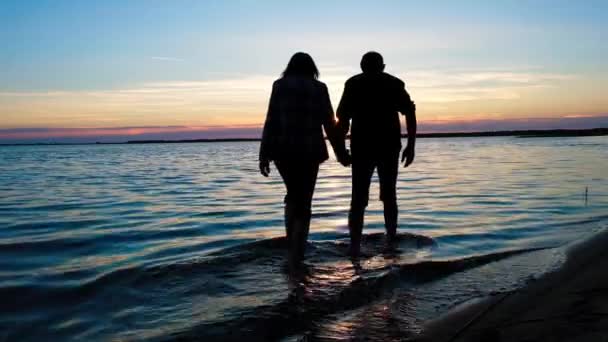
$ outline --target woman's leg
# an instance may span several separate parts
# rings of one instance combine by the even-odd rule
[[[276,163],[277,167],[283,179],[287,189],[287,194],[285,198],[285,216],[286,232],[288,243],[290,265],[295,266],[303,260],[309,231],[311,212],[311,203],[319,167],[318,163],[310,163],[281,161]]]
[[[319,167],[319,163],[308,163],[300,166],[300,171],[298,175],[298,182],[299,186],[297,212],[294,227],[294,256],[297,263],[301,262],[304,258],[310,228],[312,199],[313,197]]]
[[[293,221],[295,217],[295,210],[294,206],[289,199],[294,195],[290,195],[293,182],[292,177],[292,167],[287,162],[275,161],[275,165],[281,176],[286,187],[286,195],[284,198],[284,219],[285,229],[286,235],[287,245],[290,246],[291,236]]]

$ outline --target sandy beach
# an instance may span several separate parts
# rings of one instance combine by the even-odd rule
[[[608,248],[608,231],[602,231],[590,239],[572,246],[568,252],[566,261],[562,267],[515,291],[499,294],[458,308],[426,325],[420,338],[415,341],[439,341],[443,342],[470,341],[608,341]]]

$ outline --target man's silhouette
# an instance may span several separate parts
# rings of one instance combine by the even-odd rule
[[[384,204],[384,216],[388,242],[393,242],[396,236],[398,211],[396,193],[396,184],[401,146],[401,125],[398,112],[406,116],[408,142],[402,156],[405,168],[413,162],[415,153],[416,125],[415,106],[405,88],[404,82],[397,78],[384,72],[383,56],[376,52],[368,52],[362,57],[361,64],[362,73],[352,77],[345,83],[344,91],[337,112],[338,124],[345,136],[350,127],[351,134],[352,174],[352,194],[349,218],[349,226],[351,242],[351,255],[355,256],[359,254],[365,209],[368,203],[369,188],[374,169],[377,169],[380,183],[380,198]]]

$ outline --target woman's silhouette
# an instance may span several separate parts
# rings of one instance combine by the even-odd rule
[[[291,268],[300,264],[304,257],[311,216],[311,203],[320,163],[329,158],[322,130],[323,126],[338,159],[344,165],[350,164],[349,155],[345,148],[343,138],[338,140],[334,114],[326,85],[318,80],[319,72],[312,58],[307,53],[299,52],[292,56],[281,78],[274,82],[263,132],[259,158],[259,167],[261,174],[267,177],[270,171],[270,161],[274,161],[287,189],[285,200],[285,223],[288,246],[289,264]]]

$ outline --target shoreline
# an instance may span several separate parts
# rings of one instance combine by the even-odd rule
[[[566,259],[562,266],[517,290],[501,293],[488,297],[475,299],[454,308],[444,315],[425,324],[421,335],[413,341],[426,342],[437,342],[491,341],[496,342],[521,341],[608,341],[608,249],[608,230],[604,230],[568,248]]]
[[[420,133],[415,136],[418,138],[448,138],[471,137],[504,137],[511,136],[521,138],[571,137],[604,136],[608,135],[608,127],[600,127],[589,129],[560,129],[538,130],[518,130],[496,131],[464,132],[434,133]],[[67,145],[112,145],[135,144],[171,144],[194,143],[243,142],[256,142],[262,140],[259,138],[219,138],[217,139],[200,139],[166,140],[159,139],[149,140],[134,140],[111,142],[76,142],[72,143],[68,142],[63,143],[45,142],[19,143],[0,143],[0,146],[44,146]],[[407,134],[402,134],[401,138],[407,138]]]

